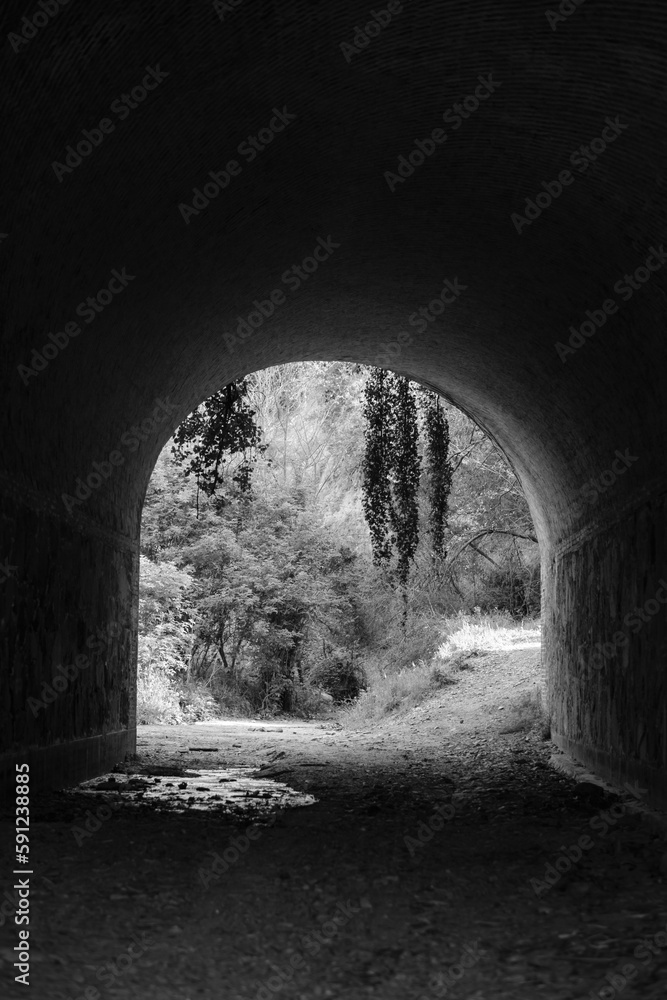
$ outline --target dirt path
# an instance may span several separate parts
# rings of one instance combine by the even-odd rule
[[[548,763],[554,749],[537,730],[500,734],[516,693],[530,688],[539,675],[535,651],[518,651],[509,657],[491,653],[462,673],[458,684],[409,714],[362,731],[341,730],[335,723],[247,722],[140,728],[139,761],[130,768],[175,787],[196,785],[195,773],[247,766],[318,798],[314,805],[285,809],[259,819],[212,810],[160,811],[154,806],[127,803],[112,809],[91,834],[84,828],[91,797],[59,793],[34,802],[30,853],[39,870],[31,884],[31,989],[13,983],[12,954],[18,928],[7,918],[0,928],[0,996],[85,999],[246,1000],[257,998],[467,998],[471,1000],[608,997],[649,999],[667,996],[667,872],[664,834],[638,812],[642,792],[614,797],[593,784],[577,784]],[[13,827],[4,815],[2,825],[2,862],[11,886]],[[124,796],[106,790],[110,803]]]

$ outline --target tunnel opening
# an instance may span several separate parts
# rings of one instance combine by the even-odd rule
[[[379,297],[364,303],[358,322],[369,333],[353,343],[341,324],[329,315],[330,344],[326,352],[311,345],[286,349],[261,329],[249,346],[240,343],[233,353],[220,343],[221,328],[234,329],[234,321],[203,322],[199,331],[202,352],[187,352],[197,371],[176,383],[164,349],[152,362],[161,389],[148,401],[146,392],[132,397],[132,410],[115,408],[113,418],[59,467],[59,496],[72,496],[73,485],[138,428],[139,436],[114,474],[109,489],[91,489],[88,499],[67,510],[62,539],[65,563],[76,549],[80,535],[90,536],[91,561],[79,606],[78,621],[66,617],[48,641],[35,665],[29,704],[15,742],[27,748],[40,782],[57,783],[67,777],[89,777],[133,750],[136,730],[136,698],[133,665],[136,661],[139,560],[139,515],[154,464],[169,435],[199,401],[233,378],[275,362],[341,358],[347,363],[378,364],[394,343],[400,354],[392,369],[443,395],[465,413],[475,413],[480,426],[501,448],[522,483],[541,550],[544,664],[554,736],[561,746],[605,776],[644,782],[656,803],[662,796],[659,765],[665,742],[660,700],[648,708],[643,700],[640,722],[633,722],[620,706],[654,683],[664,617],[645,613],[647,627],[628,627],[628,614],[638,601],[637,580],[618,576],[614,532],[620,523],[635,525],[624,545],[636,548],[635,538],[654,535],[646,550],[654,552],[651,574],[644,584],[652,599],[659,587],[659,544],[651,515],[642,514],[642,467],[634,463],[610,485],[604,473],[584,484],[563,449],[565,438],[556,436],[535,387],[528,393],[509,378],[488,382],[489,357],[482,354],[472,366],[465,346],[467,333],[447,321],[447,365],[437,324],[408,349],[397,332],[415,301],[431,301],[423,281],[418,292],[400,293],[387,311],[386,301],[379,321],[385,335],[377,335]],[[59,650],[68,648],[72,659],[93,640],[97,645],[89,659],[94,669],[54,699],[45,731],[45,692],[58,672]],[[309,330],[321,298],[335,291],[324,287],[274,324],[281,337],[289,327]],[[590,584],[601,575],[622,587],[616,602],[603,600],[604,591]],[[617,458],[605,445],[585,471]],[[21,753],[7,746],[2,763],[6,773]],[[599,714],[589,715],[589,705],[606,705],[604,723]],[[111,566],[103,582],[96,567]],[[569,729],[572,712],[578,720],[574,731]],[[629,759],[622,747],[636,746]],[[40,531],[50,530],[47,516]],[[101,535],[93,525],[107,525]],[[607,731],[604,741],[593,734]],[[624,515],[614,513],[621,502]]]
[[[5,729],[4,774],[26,751],[40,783],[92,776],[133,750],[136,737],[136,664],[141,507],[159,451],[188,413],[219,386],[273,364],[316,360],[379,365],[395,354],[392,369],[439,393],[476,421],[501,449],[515,471],[526,496],[542,558],[543,658],[554,737],[561,747],[605,776],[644,784],[655,803],[663,800],[660,763],[667,751],[662,698],[647,700],[646,691],[660,688],[665,616],[654,612],[662,574],[660,499],[646,500],[650,474],[647,449],[624,446],[636,439],[637,427],[628,419],[621,430],[600,422],[592,438],[577,414],[585,384],[594,387],[602,376],[582,357],[571,386],[583,388],[565,415],[560,402],[570,375],[543,362],[530,362],[530,372],[508,362],[506,334],[486,304],[458,298],[444,324],[436,318],[411,344],[400,339],[419,302],[429,304],[444,285],[433,269],[381,291],[370,278],[363,294],[349,289],[349,264],[341,247],[316,276],[319,280],[251,336],[229,347],[221,334],[235,330],[247,312],[209,308],[221,299],[200,274],[194,303],[161,299],[162,342],[157,353],[121,331],[125,380],[104,383],[109,391],[109,420],[82,428],[72,411],[63,419],[75,421],[77,445],[44,459],[37,476],[52,468],[54,499],[46,509],[39,487],[18,503],[23,517],[38,517],[38,550],[60,552],[58,564],[69,567],[65,595],[39,564],[22,558],[23,578],[6,582],[7,601],[51,587],[57,607],[70,598],[77,610],[47,624],[39,642],[29,641],[19,618],[8,621],[15,657],[9,676],[20,678],[7,708],[12,725]],[[77,672],[77,683],[52,696],[48,692],[64,658],[86,655],[93,670]],[[53,401],[54,383],[46,381],[29,414],[38,422]],[[252,303],[253,289],[270,281],[276,266],[267,262],[239,298]],[[637,566],[638,552],[646,555],[651,567],[643,576],[619,572],[619,566]],[[131,370],[150,370],[152,381],[137,391]],[[107,482],[96,466],[111,462],[114,453],[122,459]],[[92,341],[80,341],[81,358],[91,360]],[[138,323],[148,302],[138,303],[131,314]],[[112,327],[105,331],[101,315],[100,343],[110,342]],[[65,386],[72,369],[59,359]],[[325,349],[311,331],[326,330]],[[17,518],[13,500],[8,500],[8,517]],[[97,476],[92,489],[84,485],[93,472]],[[625,709],[641,702],[637,717]],[[77,483],[83,483],[84,499],[76,495]],[[350,333],[350,309],[358,332]],[[479,341],[487,324],[491,339]],[[182,329],[192,331],[186,345]]]
[[[446,682],[436,655],[449,645],[461,655],[467,644],[475,656],[519,642],[526,619],[533,642],[539,631],[541,561],[528,506],[509,464],[483,430],[447,401],[412,382],[358,364],[308,362],[258,371],[208,398],[178,429],[160,454],[147,492],[142,521],[137,722],[191,721],[220,716],[312,716],[361,700],[380,716],[401,702],[400,689],[412,705]],[[396,512],[399,458],[383,473],[394,518],[383,526],[381,559],[369,531],[377,457],[372,437],[391,439],[398,415],[397,387],[406,385],[408,410],[399,417],[413,424],[414,469],[405,530]],[[410,569],[402,584],[396,575],[399,531],[410,531]],[[443,416],[439,439],[428,418]],[[381,411],[384,424],[380,430],[373,422]],[[537,694],[546,713],[546,691]],[[432,491],[444,483],[439,500]]]
[[[474,997],[665,995],[664,842],[644,825],[646,804],[667,809],[667,536],[664,191],[665,8],[653,0],[561,2],[549,10],[518,2],[384,4],[369,13],[346,1],[145,5],[8,1],[4,6],[7,130],[1,256],[5,416],[0,484],[0,769],[8,797],[6,873],[24,864],[26,841],[13,853],[30,777],[31,939],[28,955],[24,875],[0,903],[0,973],[9,991],[31,958],[36,990],[98,1000],[101,986],[147,998],[313,996],[437,997],[458,991]],[[202,399],[244,374],[289,361],[334,359],[391,367],[445,394],[499,443],[523,484],[541,554],[543,654],[553,743],[590,772],[577,786],[550,766],[550,747],[537,730],[510,730],[491,689],[488,719],[468,718],[459,693],[482,674],[474,667],[443,688],[441,713],[423,703],[388,728],[374,721],[344,737],[321,722],[294,731],[264,720],[239,734],[192,723],[185,746],[137,724],[136,685],[142,506],[156,461],[171,432]],[[209,770],[216,740],[229,767],[251,764],[319,800],[305,809],[286,809],[270,830],[189,815],[116,810],[110,802],[39,795],[106,772],[139,749],[175,772]],[[468,546],[459,559],[487,560]]]
[[[290,15],[268,7],[260,29],[243,16],[222,22],[214,10],[121,12],[99,18],[92,8],[77,22],[88,57],[67,62],[78,43],[66,17],[32,29],[16,5],[11,8],[28,35],[13,37],[13,131],[5,187],[17,191],[14,252],[7,255],[7,426],[2,502],[7,554],[1,579],[7,606],[1,766],[5,776],[28,754],[38,782],[87,775],[133,747],[136,724],[132,671],[136,653],[140,511],[152,469],[168,433],[158,428],[133,454],[116,447],[130,429],[163,414],[176,423],[213,390],[248,371],[298,358],[386,363],[445,393],[501,444],[526,492],[542,553],[545,663],[556,739],[574,755],[619,780],[642,781],[654,800],[664,802],[667,732],[664,679],[666,530],[662,404],[664,255],[655,230],[665,213],[655,166],[663,138],[656,57],[665,17],[653,2],[627,6],[617,17],[587,7],[549,26],[510,3],[502,24],[470,11],[419,10],[406,19],[407,44],[396,21],[347,62],[331,37],[357,14],[342,4],[322,15],[299,1]],[[296,21],[305,29],[299,51],[313,83],[307,92],[284,58]],[[228,169],[233,150],[262,131],[267,141],[240,173]],[[136,90],[112,135],[98,116],[128,87]],[[164,53],[176,38],[206,54],[165,70]],[[79,655],[91,668],[59,693],[53,686]],[[98,481],[113,452],[123,460],[102,492]],[[117,168],[133,174],[132,194],[108,179]],[[454,63],[443,75],[441,32]],[[87,85],[93,52],[101,67],[94,86]],[[42,53],[44,73],[34,73],[33,54]],[[581,62],[584,43],[597,58]],[[33,182],[43,169],[51,185]],[[55,82],[45,94],[44,72]]]

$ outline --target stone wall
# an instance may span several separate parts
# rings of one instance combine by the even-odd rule
[[[596,771],[617,782],[639,784],[654,802],[667,806],[667,567],[667,498],[664,493],[622,515],[606,529],[580,536],[573,544],[560,547],[546,568],[547,590],[544,629],[546,667],[555,742]]]
[[[2,452],[0,546],[0,588],[0,711],[2,750],[58,761],[49,780],[79,776],[132,745],[139,525],[142,501],[157,455],[180,420],[222,384],[265,366],[310,359],[386,364],[442,392],[493,436],[515,468],[528,497],[544,562],[546,660],[556,732],[577,754],[628,774],[640,768],[655,791],[665,773],[665,689],[660,666],[664,624],[661,610],[589,678],[582,677],[582,648],[607,641],[636,603],[651,601],[667,568],[662,504],[667,433],[666,253],[667,205],[661,170],[667,155],[664,115],[666,14],[659,0],[574,5],[570,15],[555,22],[523,0],[407,3],[383,30],[352,56],[341,49],[370,14],[351,0],[238,3],[220,17],[213,4],[105,3],[68,4],[2,53],[4,143],[0,177],[5,203],[0,236]],[[50,706],[33,717],[29,700],[111,623],[121,628]],[[581,498],[591,477],[610,477],[617,451],[630,448],[639,460],[591,505]],[[81,505],[62,500],[114,452],[120,461]],[[20,33],[29,13],[22,0],[7,0],[2,9],[6,35]],[[277,289],[283,297],[248,337],[236,334]],[[243,164],[209,197],[200,193],[233,159]],[[443,310],[422,318],[447,281],[458,290]],[[266,140],[251,159],[240,146],[261,133]],[[114,125],[95,145],[86,138],[104,119]],[[303,269],[296,288],[283,277]],[[466,118],[452,110],[467,99]],[[574,178],[558,189],[564,169]],[[153,426],[156,410],[169,418]]]

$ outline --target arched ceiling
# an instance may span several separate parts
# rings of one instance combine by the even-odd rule
[[[129,428],[151,415],[158,399],[170,400],[170,417],[135,451],[126,450],[114,478],[87,503],[85,513],[125,532],[136,531],[141,498],[156,457],[177,421],[225,381],[267,365],[309,358],[378,362],[401,331],[413,333],[392,366],[437,388],[466,410],[499,442],[522,478],[542,541],[564,540],[592,517],[611,517],[612,500],[602,491],[594,511],[574,502],[587,478],[609,468],[617,450],[638,456],[614,487],[613,508],[633,503],[662,480],[665,433],[664,271],[658,269],[627,298],[613,286],[643,263],[667,232],[663,187],[666,9],[656,2],[587,0],[552,25],[541,2],[404,4],[365,49],[347,58],[341,48],[370,17],[367,6],[353,3],[242,3],[66,4],[31,39],[2,48],[5,118],[2,241],[5,383],[10,418],[4,445],[6,477],[54,501],[114,449]],[[17,370],[52,333],[77,320],[77,306],[124,270],[133,278],[38,374],[23,379]],[[564,362],[555,347],[611,298],[619,309]],[[231,347],[226,335],[277,288],[286,299],[250,338]],[[567,169],[572,181],[519,233],[511,217]],[[434,299],[447,278],[466,288],[422,333],[407,318]],[[385,174],[440,127],[447,136],[404,182],[388,182]],[[241,167],[197,216],[179,209],[234,158]],[[340,245],[295,289],[281,276],[313,252],[319,237]],[[106,117],[114,126],[71,171],[53,167]],[[238,146],[275,120],[275,110],[294,117],[252,160]],[[442,116],[481,86],[494,89],[465,120]],[[15,33],[34,11],[12,0],[4,8],[5,33]],[[115,103],[147,79],[154,88],[133,108]],[[604,134],[606,149],[587,161],[575,152]]]

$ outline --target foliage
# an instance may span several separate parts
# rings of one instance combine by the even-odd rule
[[[165,562],[158,565],[142,555],[140,569],[141,585],[139,607],[139,669],[149,673],[154,665],[159,665],[161,671],[167,675],[173,675],[180,671],[187,672],[188,663],[196,614],[185,592],[191,587],[192,579],[189,574],[178,569],[173,563]]]
[[[311,362],[268,369],[246,377],[240,397],[247,416],[223,426],[236,452],[221,452],[212,428],[225,412],[224,400],[204,403],[160,456],[146,494],[142,523],[139,692],[144,719],[162,714],[162,721],[197,718],[212,711],[212,700],[224,713],[246,715],[290,712],[307,715],[322,709],[322,689],[340,703],[356,696],[381,678],[430,660],[441,640],[443,618],[475,606],[505,608],[514,614],[539,608],[539,564],[528,507],[511,468],[491,440],[451,404],[389,373],[348,364]],[[248,459],[252,465],[252,490],[249,476],[232,474]],[[365,437],[365,410],[373,427]],[[370,522],[364,517],[372,500]]]
[[[443,688],[456,684],[461,678],[461,672],[468,669],[476,656],[489,651],[504,651],[531,646],[538,649],[540,644],[540,621],[534,620],[519,628],[508,612],[495,609],[485,613],[478,607],[471,612],[459,612],[454,615],[439,618],[432,629],[430,642],[422,648],[421,655],[410,658],[406,646],[399,657],[391,646],[367,659],[368,687],[354,703],[346,707],[341,717],[347,727],[353,728],[372,724],[393,713],[404,712],[420,704]],[[511,724],[521,728],[529,728],[545,716],[535,694],[519,699],[516,712],[507,713]],[[412,650],[415,654],[419,648],[415,645]]]
[[[408,378],[393,376],[396,383],[395,392],[393,467],[391,471],[392,489],[394,500],[392,507],[392,520],[398,555],[397,574],[400,584],[405,585],[419,540],[419,516],[418,493],[420,481],[421,463],[418,447],[417,405]]]
[[[231,479],[241,492],[249,492],[251,487],[251,476],[257,452],[262,450],[261,431],[255,421],[255,411],[247,404],[248,386],[247,378],[230,384],[210,397],[181,423],[174,435],[172,453],[175,459],[184,465],[185,475],[194,474],[201,489],[207,496],[211,496],[222,486],[225,466],[234,455],[241,455],[242,459],[236,466]]]
[[[320,685],[331,696],[336,704],[353,701],[367,685],[362,662],[352,656],[345,650],[334,648],[313,669],[310,673],[310,681]]]
[[[190,575],[180,570],[172,563],[165,561],[158,565],[142,554],[140,568],[139,632],[138,647],[138,722],[154,722],[177,721],[179,717],[179,707],[175,681],[187,675],[189,659],[197,616],[188,595],[192,581]]]
[[[181,720],[179,701],[177,692],[172,680],[167,674],[156,666],[148,667],[140,661],[137,682],[137,720],[139,724],[173,723]]]
[[[221,515],[219,524],[186,552],[190,568],[196,580],[201,621],[197,641],[208,653],[215,652],[214,669],[208,676],[209,683],[217,670],[222,671],[226,683],[238,689],[243,688],[262,711],[290,710],[294,697],[294,684],[307,673],[309,646],[327,636],[342,634],[345,630],[344,619],[350,616],[349,602],[334,590],[326,565],[337,553],[334,537],[323,528],[316,511],[309,510],[301,495],[269,489],[252,503],[240,531],[235,531]]]
[[[418,498],[421,459],[418,448],[417,408],[415,398],[408,379],[380,369],[374,369],[369,374],[365,389],[366,447],[363,469],[363,507],[371,535],[375,565],[389,563],[395,545],[398,556],[396,574],[400,584],[405,585],[419,539],[419,515]]]
[[[380,369],[371,369],[365,387],[366,448],[363,467],[363,509],[370,531],[375,565],[389,564],[395,545],[397,553],[396,577],[405,589],[419,542],[421,463],[418,412],[415,390],[408,379]],[[428,473],[427,493],[433,558],[444,556],[444,535],[453,470],[449,458],[449,430],[448,423],[436,394],[426,391],[422,396],[423,422],[425,426]]]
[[[346,707],[342,715],[345,725],[351,728],[375,722],[390,714],[409,711],[432,696],[439,690],[457,683],[456,671],[443,669],[441,665],[421,660],[393,673],[377,673],[372,682],[354,703]]]
[[[429,478],[429,508],[431,541],[434,558],[441,558],[447,555],[444,549],[444,532],[447,521],[447,515],[453,475],[452,465],[449,459],[449,425],[446,419],[438,397],[435,393],[427,393],[424,405],[427,445],[426,449]]]
[[[391,395],[392,385],[392,375],[383,369],[375,368],[370,373],[366,384],[364,414],[367,424],[365,433],[366,445],[363,468],[363,511],[370,530],[374,561],[378,566],[391,558],[395,538],[391,531],[396,520],[393,509],[393,500],[391,488],[391,475],[394,465],[393,448],[395,409]]]
[[[531,690],[522,692],[516,696],[506,715],[505,725],[498,731],[502,734],[525,732],[538,729],[543,739],[549,739],[551,735],[551,718],[545,706],[542,690],[537,684]]]

